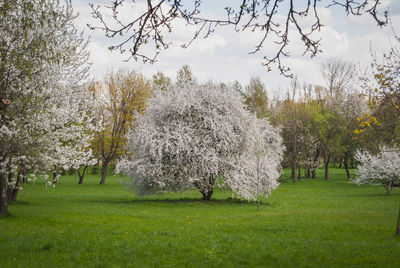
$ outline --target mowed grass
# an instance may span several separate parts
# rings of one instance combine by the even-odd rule
[[[294,184],[288,179],[288,172],[283,173],[286,180],[268,199],[263,201],[259,211],[254,203],[232,199],[231,192],[222,190],[216,191],[210,202],[200,201],[200,195],[196,190],[178,194],[155,195],[137,198],[119,183],[119,177],[108,177],[105,185],[98,185],[99,176],[88,174],[83,185],[77,185],[77,176],[63,176],[56,188],[45,191],[43,183],[28,184],[20,194],[17,201],[9,205],[10,217],[0,219],[0,267],[305,267],[400,267],[400,237],[394,236],[400,201],[400,189],[394,189],[391,195],[386,195],[383,187],[373,186],[356,186],[345,180],[344,170],[333,169],[329,181],[322,180],[322,170],[317,179],[300,181]]]

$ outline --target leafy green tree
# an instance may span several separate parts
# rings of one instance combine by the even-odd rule
[[[153,89],[166,90],[170,89],[172,86],[171,78],[165,75],[163,72],[159,71],[157,73],[152,76],[152,87]]]
[[[356,84],[358,77],[354,64],[337,59],[330,59],[322,65],[322,74],[326,82],[325,99],[322,111],[325,116],[322,126],[325,131],[320,132],[321,136],[325,162],[325,179],[328,179],[329,162],[334,158],[344,160],[348,178],[349,177],[348,160],[355,152],[356,148],[356,144],[352,138],[357,118],[367,111],[367,107],[361,97],[355,89]]]
[[[196,78],[194,76],[189,65],[185,64],[187,65],[183,65],[180,70],[179,69],[177,73],[176,82],[177,86],[182,87],[187,86],[191,86],[197,84]]]
[[[279,111],[271,116],[273,123],[281,126],[283,140],[286,150],[284,156],[285,165],[291,166],[291,178],[293,182],[296,182],[296,168],[302,164],[312,169],[314,165],[314,149],[318,144],[317,140],[312,135],[312,131],[310,131],[311,123],[311,115],[307,103],[295,98],[298,93],[298,83],[296,79],[292,79],[292,87],[291,94],[288,90],[287,98],[281,103],[278,106]]]
[[[317,105],[314,110],[313,119],[314,123],[317,128],[318,137],[320,144],[323,157],[324,158],[325,172],[324,178],[328,181],[329,175],[329,165],[334,155],[340,155],[343,153],[343,149],[341,146],[341,141],[346,130],[346,129],[343,123],[344,121],[342,116],[331,109],[325,105]]]
[[[253,113],[259,118],[267,117],[268,113],[268,97],[265,86],[261,81],[259,77],[252,77],[249,84],[245,87],[245,91],[243,92],[243,96],[245,100],[244,102],[249,110]]]
[[[132,128],[135,121],[137,113],[143,113],[146,107],[147,101],[151,94],[149,81],[142,75],[132,71],[128,72],[120,71],[116,73],[112,72],[106,75],[103,86],[97,83],[98,88],[94,89],[95,92],[98,92],[97,119],[103,127],[93,133],[95,137],[92,142],[92,147],[96,155],[100,156],[102,163],[102,177],[99,184],[105,184],[108,166],[125,152],[124,148],[126,143],[126,133]]]
[[[300,160],[299,156],[300,149],[300,145],[302,138],[307,132],[304,124],[304,120],[306,116],[306,112],[301,104],[297,103],[290,99],[287,99],[282,103],[280,111],[278,115],[278,121],[282,128],[282,135],[284,143],[286,149],[285,154],[285,158],[286,162],[290,163],[291,169],[291,177],[293,182],[296,182],[296,171],[297,165]]]
[[[380,62],[375,58],[372,63],[373,68],[371,77],[365,78],[365,86],[369,99],[369,103],[372,110],[370,114],[366,114],[360,118],[360,125],[356,132],[361,140],[378,149],[380,143],[391,145],[400,145],[400,52],[398,46],[393,46],[389,52],[384,55],[382,62]],[[400,42],[400,40],[397,36],[397,42]],[[376,137],[371,140],[371,136]]]

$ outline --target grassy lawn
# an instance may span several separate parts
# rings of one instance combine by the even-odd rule
[[[63,176],[56,188],[45,191],[43,183],[30,184],[19,194],[18,201],[9,205],[10,217],[0,219],[0,267],[215,267],[301,267],[305,266],[326,267],[400,267],[400,238],[394,235],[400,201],[400,189],[394,189],[391,195],[386,195],[383,187],[373,186],[358,186],[348,183],[345,179],[344,170],[331,170],[331,179],[325,182],[320,177],[314,180],[302,180],[295,184],[291,183],[285,171],[286,182],[282,183],[262,205],[259,212],[255,204],[231,199],[231,193],[227,191],[217,191],[210,202],[200,201],[201,195],[195,191],[179,194],[157,195],[137,198],[119,183],[119,178],[110,176],[104,185],[98,185],[98,176],[88,174],[83,185],[77,185],[77,176]]]

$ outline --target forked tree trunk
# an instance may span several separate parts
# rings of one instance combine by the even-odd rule
[[[88,166],[84,166],[82,173],[80,171],[80,166],[77,170],[77,173],[79,177],[79,181],[78,184],[82,184],[83,183],[83,179],[85,175],[86,169],[87,171]]]
[[[18,173],[17,180],[15,185],[12,191],[12,193],[10,199],[12,201],[16,201],[19,190],[21,183],[22,177],[23,177],[22,173]]]
[[[311,178],[314,179],[316,178],[316,168],[315,168],[311,170]],[[314,157],[314,163],[317,161],[320,153],[319,148],[318,150],[317,148],[316,153]]]
[[[104,184],[106,179],[107,174],[107,170],[110,162],[109,160],[105,160],[103,163],[102,170],[102,176],[101,180],[99,184]]]
[[[199,186],[195,184],[195,185],[199,190],[203,197],[202,196],[202,200],[206,201],[210,201],[213,193],[213,188],[215,181],[215,179],[213,175],[209,177],[209,185],[208,189],[204,190],[205,189],[200,189],[200,186]]]
[[[330,158],[331,156],[329,152],[327,158],[326,156],[325,165],[325,178],[323,179],[328,180],[329,178],[329,166]]]
[[[202,196],[202,200],[206,201],[210,201],[211,199],[211,197],[213,193],[213,189],[211,189],[206,192],[202,191],[204,192],[201,192],[203,197]]]
[[[6,216],[8,212],[7,193],[7,181],[6,174],[0,172],[0,215],[2,216]]]
[[[316,172],[314,168],[312,171],[311,169],[311,178],[314,179],[316,178]]]

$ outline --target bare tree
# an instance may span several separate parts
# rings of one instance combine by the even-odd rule
[[[361,15],[365,13],[370,14],[380,26],[386,25],[388,20],[387,10],[380,15],[378,11],[381,0],[331,0],[322,5],[319,0],[298,1],[290,0],[242,0],[237,7],[229,6],[225,7],[225,16],[219,17],[208,17],[200,11],[204,8],[203,1],[197,0],[190,1],[178,0],[148,0],[143,3],[147,8],[140,14],[125,22],[120,13],[126,7],[122,6],[128,0],[113,0],[110,6],[91,5],[93,17],[100,22],[100,26],[88,26],[92,29],[102,29],[107,37],[125,36],[122,41],[109,48],[113,50],[117,50],[122,52],[129,51],[130,57],[136,60],[141,59],[145,62],[154,62],[160,51],[167,49],[172,42],[165,39],[165,34],[173,31],[173,21],[182,20],[196,28],[194,35],[182,47],[186,48],[196,39],[200,36],[207,38],[221,26],[232,26],[236,32],[243,31],[261,32],[262,34],[252,53],[259,52],[268,38],[272,37],[278,46],[276,52],[271,57],[264,57],[265,61],[262,63],[269,68],[271,64],[276,64],[283,75],[290,75],[290,68],[283,65],[281,58],[289,56],[288,46],[290,37],[297,31],[304,45],[304,54],[315,56],[320,50],[320,41],[311,35],[323,27],[318,14],[318,7],[324,5],[328,7],[336,6],[343,7],[348,15]],[[154,55],[142,52],[142,46],[154,45]],[[113,15],[111,21],[103,16],[107,11],[103,7],[110,10]],[[312,21],[304,27],[305,17],[313,17]],[[132,1],[132,5],[138,5],[137,1]]]
[[[340,100],[342,98],[343,94],[349,91],[356,80],[357,76],[356,68],[354,64],[350,62],[344,61],[337,59],[330,59],[322,65],[321,71],[327,85],[330,96]]]

